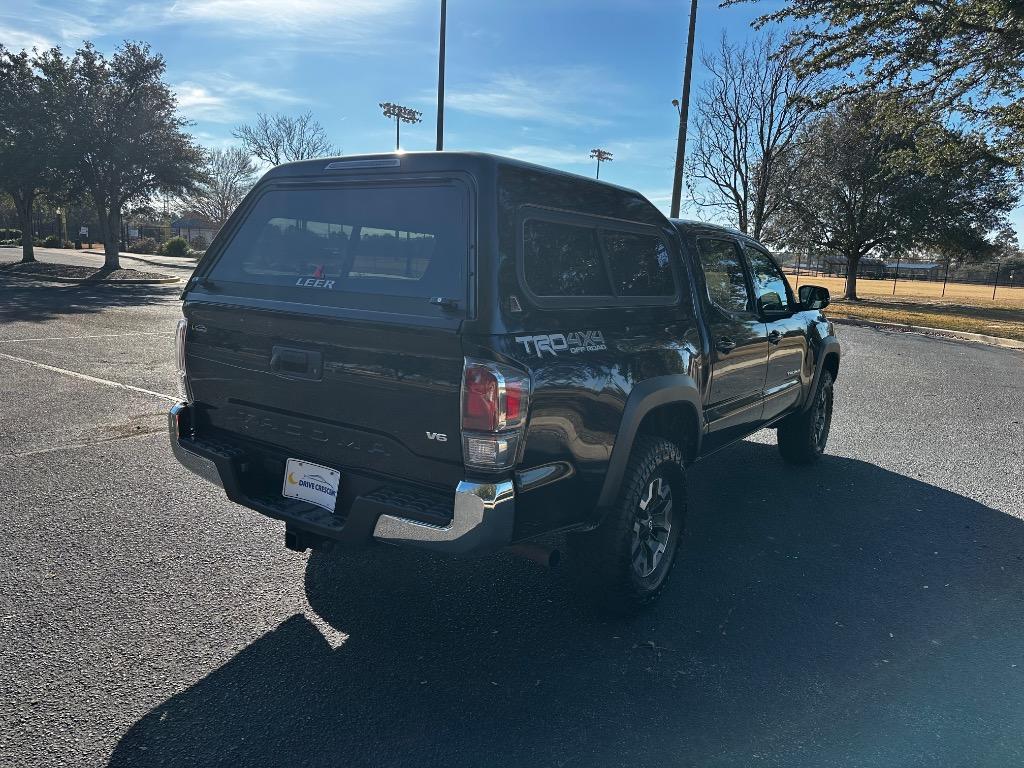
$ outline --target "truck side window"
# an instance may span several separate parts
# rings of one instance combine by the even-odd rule
[[[780,270],[766,253],[753,247],[743,246],[751,267],[751,275],[759,307],[762,311],[773,312],[788,312],[789,306],[787,284]]]
[[[603,230],[602,235],[617,296],[641,297],[673,296],[676,292],[668,250],[664,242],[657,236],[638,233]]]
[[[524,271],[529,288],[538,296],[582,296],[611,297],[612,291],[598,244],[596,228],[530,218],[524,225]]]
[[[751,300],[739,253],[735,244],[731,240],[709,239],[700,238],[698,242],[698,250],[710,298],[715,304],[724,309],[735,312],[750,312]]]

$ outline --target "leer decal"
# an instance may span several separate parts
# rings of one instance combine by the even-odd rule
[[[306,278],[299,277],[294,285],[301,287],[308,287],[333,289],[335,281],[326,279],[320,279],[312,277]]]

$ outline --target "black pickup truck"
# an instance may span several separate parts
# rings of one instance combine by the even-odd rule
[[[774,426],[784,459],[806,464],[819,458],[828,436],[841,348],[821,310],[829,301],[826,289],[803,284],[797,295],[763,246],[738,232],[700,223],[667,220],[642,194],[602,182],[486,154],[445,152],[374,155],[298,162],[274,168],[257,184],[214,242],[185,289],[176,345],[181,397],[168,416],[172,449],[181,464],[224,489],[229,500],[285,522],[286,545],[299,551],[330,542],[358,545],[379,541],[462,555],[484,554],[563,530],[587,584],[614,609],[647,604],[662,590],[673,563],[686,511],[685,466],[757,430]]]

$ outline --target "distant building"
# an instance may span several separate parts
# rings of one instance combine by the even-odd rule
[[[888,261],[884,265],[886,278],[896,278],[898,269],[898,278],[907,279],[936,280],[940,279],[945,265],[933,262]]]
[[[865,256],[860,259],[857,272],[858,277],[875,278],[881,278],[885,271],[885,263],[879,257]],[[833,275],[845,277],[847,273],[847,257],[837,254],[829,254],[822,259],[822,272],[828,275]]]
[[[207,243],[211,242],[213,238],[220,229],[207,219],[195,218],[183,218],[172,220],[170,225],[171,231],[171,236],[179,236],[191,241],[200,236]]]

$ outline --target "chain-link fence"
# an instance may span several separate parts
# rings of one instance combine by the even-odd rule
[[[879,295],[918,295],[951,299],[969,296],[979,298],[986,294],[992,298],[1006,297],[1021,298],[1024,294],[1024,260],[1013,259],[972,262],[932,261],[917,259],[890,259],[865,258],[860,261],[857,274],[859,293]],[[793,281],[810,278],[825,279],[828,283],[844,284],[848,272],[845,259],[819,254],[783,253],[776,256]]]
[[[212,223],[197,219],[183,219],[160,222],[132,219],[123,221],[120,236],[121,249],[127,252],[157,254],[168,240],[177,237],[184,238],[193,252],[204,252],[221,228]],[[33,217],[33,239],[37,244],[81,248],[103,248],[96,219],[69,215],[64,218],[37,212]],[[15,238],[20,242],[21,229],[16,217],[7,216],[0,219],[0,231],[9,235],[13,245]]]
[[[221,228],[209,222],[192,219],[184,219],[163,223],[133,222],[129,221],[125,225],[124,238],[127,244],[126,251],[139,253],[150,252],[156,253],[169,239],[182,237],[188,244],[191,251],[204,252]]]

